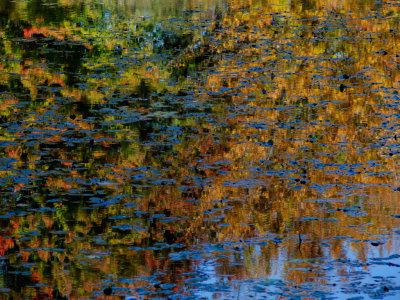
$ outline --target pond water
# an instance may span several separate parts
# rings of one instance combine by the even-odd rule
[[[400,60],[400,5],[399,1],[339,0],[170,0],[104,0],[27,0],[15,1],[3,0],[0,7],[0,299],[398,299],[400,295]]]

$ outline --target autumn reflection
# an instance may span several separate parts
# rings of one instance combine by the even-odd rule
[[[399,191],[397,175],[398,134],[398,7],[392,2],[380,4],[370,1],[293,1],[289,4],[273,1],[233,1],[200,3],[189,1],[167,3],[138,1],[106,2],[57,1],[51,4],[40,1],[0,4],[0,98],[0,190],[1,196],[0,271],[0,292],[3,298],[61,299],[102,298],[116,296],[137,298],[180,297],[315,297],[394,294],[398,283],[389,275],[396,275],[398,244]],[[375,275],[375,286],[366,284]],[[360,279],[360,286],[351,285]]]

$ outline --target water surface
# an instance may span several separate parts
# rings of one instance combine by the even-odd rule
[[[63,1],[1,1],[0,13],[0,299],[141,299],[158,298],[181,299],[366,299],[397,298],[400,293],[400,184],[398,176],[400,147],[400,85],[400,9],[397,1],[252,1],[248,0],[160,1]]]

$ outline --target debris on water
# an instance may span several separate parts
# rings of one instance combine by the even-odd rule
[[[104,295],[108,296],[112,294],[112,287],[107,287],[103,289],[103,291]]]
[[[371,241],[370,243],[371,245],[376,247],[377,246],[383,245],[385,243],[378,241]]]

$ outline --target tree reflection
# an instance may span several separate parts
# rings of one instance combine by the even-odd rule
[[[163,296],[173,294],[192,295],[201,290],[206,270],[213,269],[215,282],[234,284],[235,280],[268,278],[279,273],[295,295],[297,286],[317,283],[327,293],[331,287],[329,266],[333,261],[338,278],[346,277],[348,269],[338,266],[352,257],[362,266],[367,264],[375,247],[381,247],[390,254],[395,242],[386,236],[398,224],[391,215],[398,214],[396,186],[398,71],[396,21],[397,9],[388,5],[379,8],[373,2],[337,1],[300,1],[281,6],[275,1],[231,1],[222,5],[204,2],[202,11],[189,0],[181,7],[159,6],[151,19],[137,16],[141,2],[117,4],[106,1],[104,5],[56,2],[53,6],[38,0],[0,6],[2,38],[0,42],[1,66],[0,192],[3,198],[0,237],[1,287],[6,297],[61,298],[104,297],[104,288],[110,287],[113,295]],[[298,294],[310,296],[306,289]]]

